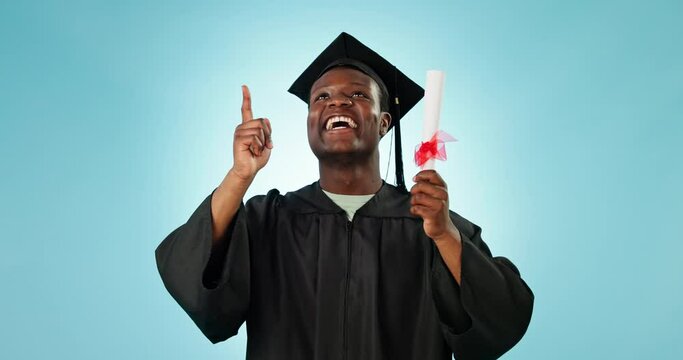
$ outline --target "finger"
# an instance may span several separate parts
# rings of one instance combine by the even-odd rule
[[[249,89],[246,85],[242,85],[242,90],[243,100],[241,109],[242,117],[242,122],[245,123],[253,119],[253,116],[251,108],[251,97]]]
[[[258,135],[263,143],[267,145],[267,140],[269,136],[267,128],[264,126],[259,126],[259,121],[251,121],[243,125],[240,125],[235,132],[236,136],[254,135]]]
[[[242,128],[235,131],[235,136],[240,137],[251,135],[256,135],[260,137],[263,142],[266,138],[265,133],[263,128],[257,127],[253,127],[255,128]]]
[[[413,195],[420,193],[423,193],[435,198],[442,200],[448,200],[448,194],[447,189],[441,186],[435,185],[425,182],[419,182],[413,186],[410,191]]]
[[[273,148],[272,135],[272,128],[270,122],[270,120],[266,118],[265,120],[264,118],[264,124],[266,125],[268,132],[267,130],[266,137],[266,146],[271,149]]]
[[[249,144],[249,149],[255,157],[256,156],[260,156],[262,152],[263,148],[263,143],[259,138],[259,137],[255,135],[251,137],[251,141]]]
[[[243,144],[249,144],[252,142],[252,138],[255,137],[258,139],[261,146],[265,143],[265,138],[261,128],[255,128],[253,129],[247,129],[236,132],[236,141]]]
[[[411,205],[418,205],[426,207],[436,212],[443,210],[447,206],[444,200],[437,199],[423,194],[418,194],[411,197]]]
[[[434,170],[423,170],[418,173],[413,179],[414,182],[425,181],[432,184],[447,187],[445,182],[438,173]]]
[[[270,124],[269,120],[266,118],[261,118],[253,120],[259,122],[261,126],[260,126],[263,131],[265,138],[267,142],[270,138],[271,131]]]
[[[251,120],[245,122],[238,125],[238,128],[254,128],[259,127],[265,129],[263,130],[267,130],[267,127],[264,122],[267,119],[263,118],[258,118],[256,119],[249,119]]]
[[[424,218],[428,218],[431,217],[432,211],[430,211],[427,207],[419,205],[415,205],[410,207],[410,212],[415,215],[419,216],[424,219]]]
[[[438,173],[434,170],[421,170],[413,179],[413,181],[418,182],[422,181],[430,183],[436,185],[443,186],[445,187],[446,185],[444,181]]]
[[[263,140],[266,147],[271,148],[273,147],[271,135],[272,128],[269,119],[265,118],[257,118],[259,119],[254,119],[241,124],[237,126],[238,131],[241,129],[258,128],[262,129],[264,135]]]

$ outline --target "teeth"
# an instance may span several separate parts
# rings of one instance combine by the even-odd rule
[[[330,118],[329,118],[326,123],[326,130],[332,130],[333,128],[333,123],[338,122],[344,122],[348,124],[351,128],[357,128],[358,126],[351,118],[343,116],[334,116]]]

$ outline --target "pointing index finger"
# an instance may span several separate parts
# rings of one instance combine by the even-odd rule
[[[242,90],[243,100],[241,109],[242,117],[242,123],[245,123],[253,119],[253,114],[251,108],[251,97],[249,89],[246,85],[242,85]]]

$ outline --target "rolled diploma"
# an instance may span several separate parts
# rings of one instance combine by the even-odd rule
[[[433,70],[429,70],[427,73],[427,77],[425,89],[425,101],[423,127],[423,142],[429,141],[439,129],[439,125],[441,106],[442,95],[445,78],[445,74],[443,71]],[[435,168],[434,159],[430,159],[422,166],[423,170],[433,169]]]

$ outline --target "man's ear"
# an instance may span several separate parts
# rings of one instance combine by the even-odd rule
[[[380,136],[382,137],[387,133],[389,128],[391,124],[392,119],[391,115],[387,112],[382,112],[380,116]]]

